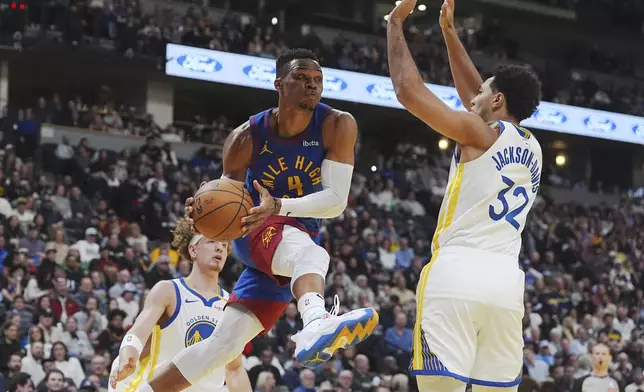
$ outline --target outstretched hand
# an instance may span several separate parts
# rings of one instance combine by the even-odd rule
[[[394,9],[389,16],[389,21],[395,20],[404,21],[413,11],[416,5],[417,0],[402,0]]]
[[[445,0],[441,8],[439,22],[442,30],[454,29],[454,10],[455,6],[454,1],[456,0]]]
[[[280,211],[281,205],[280,200],[271,196],[268,190],[261,185],[256,180],[252,182],[254,187],[258,192],[260,197],[260,204],[257,206],[250,209],[247,216],[241,219],[243,226],[243,235],[247,235],[247,234],[261,226],[269,216],[276,214]]]

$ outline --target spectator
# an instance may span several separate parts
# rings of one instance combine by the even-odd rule
[[[529,374],[533,378],[539,383],[545,381],[549,376],[549,369],[547,364],[543,361],[537,358],[533,351],[529,348],[524,348],[524,374]]]
[[[9,382],[9,386],[7,390],[9,392],[33,392],[34,390],[32,379],[29,374],[25,373],[19,373],[12,378]]]
[[[277,390],[276,385],[276,379],[274,375],[271,371],[262,371],[257,375],[256,380],[256,385],[254,388],[254,392],[272,392]]]
[[[110,298],[117,298],[121,297],[124,291],[126,284],[130,282],[131,275],[128,269],[121,269],[117,274],[117,281],[110,288],[108,292]]]
[[[19,333],[19,327],[9,321],[4,324],[0,347],[0,371],[4,373],[7,380],[11,377],[6,377],[6,373],[9,369],[9,363],[15,359],[11,357],[15,354],[19,354],[20,350]]]
[[[63,342],[59,341],[53,344],[52,351],[52,358],[54,361],[56,369],[60,370],[64,375],[64,376],[72,379],[75,385],[80,385],[83,379],[86,377],[82,367],[78,359],[69,355],[67,347]]]
[[[55,342],[59,341],[62,335],[62,331],[61,328],[53,323],[54,315],[51,309],[45,308],[41,310],[39,318],[39,324],[37,325],[44,334],[44,338],[46,343],[52,344]]]
[[[22,358],[20,352],[15,352],[8,356],[8,361],[4,365],[3,376],[6,380],[10,380],[14,377],[20,373],[21,365],[21,360]]]
[[[64,383],[65,377],[63,372],[57,369],[53,369],[48,372],[45,381],[45,392],[64,392]]]
[[[76,318],[72,317],[68,317],[65,324],[65,330],[61,336],[61,342],[65,344],[69,350],[69,355],[77,358],[81,360],[90,360],[94,355],[94,351],[89,337],[83,330],[79,330]]]
[[[138,291],[135,286],[131,283],[124,284],[122,296],[116,298],[119,309],[123,310],[126,314],[124,321],[124,326],[127,330],[133,323],[135,318],[139,312],[139,303],[135,297],[137,295]]]
[[[411,260],[415,257],[414,252],[409,246],[409,242],[407,238],[402,238],[400,241],[400,249],[396,253],[396,263],[395,261],[396,268],[402,269],[411,267]]]
[[[312,370],[308,369],[303,369],[299,375],[300,382],[300,386],[294,389],[294,392],[316,392],[315,385],[315,381],[316,379],[315,374]]]
[[[53,298],[51,302],[51,306],[55,319],[61,321],[62,323],[66,323],[67,319],[79,311],[80,311],[81,307],[68,293],[67,282],[64,278],[56,278],[54,281],[54,291]]]
[[[13,300],[13,308],[9,315],[10,316],[16,315],[20,317],[20,329],[19,336],[25,336],[33,325],[33,321],[34,317],[33,313],[25,308],[25,303],[24,298],[20,295],[16,295]]]
[[[275,331],[278,347],[284,347],[290,339],[290,337],[302,329],[302,321],[298,318],[297,305],[291,302],[286,309],[283,317],[276,324]]]
[[[393,276],[394,287],[391,288],[390,294],[397,297],[401,305],[405,305],[411,301],[415,300],[415,293],[407,288],[406,280],[404,276],[401,271],[396,271]]]
[[[109,374],[108,365],[107,361],[105,357],[101,355],[95,355],[91,360],[89,374],[98,378],[99,388],[108,388],[109,378]]]
[[[113,358],[117,357],[121,341],[125,334],[125,330],[123,326],[123,322],[127,315],[125,312],[117,308],[118,309],[111,310],[108,316],[109,325],[98,337],[98,342],[97,349],[100,351],[108,351]]]
[[[261,351],[261,363],[255,366],[248,371],[249,381],[250,379],[251,384],[255,390],[263,390],[261,385],[258,383],[262,380],[259,379],[260,374],[265,372],[270,373],[273,377],[272,383],[273,382],[278,385],[281,385],[281,376],[280,372],[276,366],[272,365],[273,359],[273,353],[271,349],[268,348]],[[270,386],[270,381],[267,381],[269,384]]]
[[[80,251],[80,258],[83,266],[87,267],[91,261],[100,258],[99,249],[99,245],[96,243],[98,232],[95,228],[91,227],[85,230],[85,239],[79,241],[72,246]],[[81,214],[87,213],[88,207],[84,207],[80,205],[86,202],[80,200],[80,191],[79,189],[77,199],[79,204],[76,208],[83,211]]]
[[[398,312],[395,317],[395,325],[386,330],[384,338],[385,343],[395,356],[407,355],[411,355],[413,332],[410,328],[407,328],[407,316],[402,312]]]
[[[27,354],[27,357],[31,355],[31,346],[35,343],[43,343],[43,358],[50,358],[52,344],[45,341],[43,330],[40,326],[34,326],[30,328],[28,335],[28,344],[24,348]],[[38,384],[38,382],[35,383]]]
[[[45,377],[45,373],[43,368],[44,352],[44,346],[42,342],[33,342],[30,347],[29,354],[22,358],[21,363],[21,371],[26,373],[30,375],[32,380],[35,384],[39,384]]]

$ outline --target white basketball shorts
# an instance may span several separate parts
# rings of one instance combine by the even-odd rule
[[[451,377],[471,384],[492,387],[514,387],[520,383],[523,364],[523,294],[525,275],[516,264],[501,258],[478,254],[469,254],[461,249],[456,252],[442,248],[440,256],[424,268],[417,292],[418,309],[414,335],[413,355],[410,371],[415,375]]]

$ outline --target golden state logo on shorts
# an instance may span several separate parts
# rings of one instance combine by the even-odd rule
[[[213,332],[216,326],[216,322],[211,321],[208,316],[203,316],[191,319],[187,324],[191,324],[187,330],[185,336],[185,347],[188,347],[208,338]]]
[[[268,248],[273,238],[277,232],[276,228],[272,226],[268,226],[270,227],[267,227],[262,235],[262,242],[266,249],[267,248]]]

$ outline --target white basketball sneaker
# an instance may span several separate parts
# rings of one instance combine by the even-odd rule
[[[337,314],[339,310],[339,298],[336,294],[334,301],[334,305],[331,311],[320,318],[312,321],[299,332],[290,338],[296,343],[295,357],[305,367],[313,368],[326,361],[331,359],[336,350],[354,346],[363,341],[373,333],[379,322],[379,316],[375,308],[360,308],[339,316]]]

